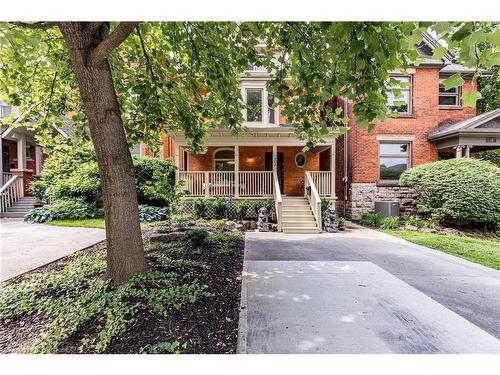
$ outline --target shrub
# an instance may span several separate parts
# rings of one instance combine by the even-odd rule
[[[321,198],[321,210],[322,216],[323,218],[325,214],[330,205],[330,200],[326,198]]]
[[[235,206],[236,216],[239,220],[242,220],[246,218],[250,207],[250,205],[247,201],[243,200],[244,201],[238,201]]]
[[[395,229],[399,227],[399,218],[397,217],[386,217],[384,218],[383,218],[380,224],[380,227],[383,229]]]
[[[168,202],[177,203],[178,196],[175,187],[175,168],[170,159],[164,160],[156,158],[143,157],[134,155],[133,161],[136,177],[136,185],[138,197],[140,203],[147,203],[157,205],[164,205]]]
[[[196,218],[201,218],[205,216],[207,208],[207,200],[202,198],[198,198],[193,200],[193,206]]]
[[[191,242],[193,246],[198,247],[199,247],[205,243],[207,236],[208,238],[208,233],[206,230],[197,228],[191,230],[186,233],[186,238]]]
[[[500,206],[498,202],[500,195],[500,169],[489,162],[470,158],[458,158],[420,165],[405,172],[401,176],[401,184],[405,186],[413,186],[418,188],[423,192],[418,200],[419,207],[425,212],[430,213],[433,218],[441,222],[448,222],[456,224],[472,223],[479,224],[489,224],[498,225],[500,221]]]
[[[403,217],[403,221],[406,227],[407,226],[413,226],[419,228],[425,227],[424,226],[424,220],[421,218],[415,215],[407,215]]]
[[[31,223],[40,223],[55,220],[77,220],[97,217],[100,212],[94,203],[87,203],[81,198],[61,198],[54,201],[52,204],[37,208],[27,213],[24,218],[25,221]]]
[[[360,223],[365,226],[371,227],[375,227],[375,228],[379,227],[382,221],[383,217],[376,213],[364,213],[361,218]]]
[[[150,222],[159,221],[166,219],[167,216],[164,209],[165,208],[146,205],[139,205],[139,217],[140,221],[146,222]]]
[[[184,229],[191,225],[191,221],[192,222],[189,218],[182,215],[172,215],[171,220],[171,224],[175,227],[179,229]]]
[[[219,219],[226,217],[227,211],[228,201],[224,198],[220,197],[213,200],[212,204],[214,209],[214,213],[216,218]]]
[[[474,158],[489,161],[494,164],[498,167],[500,167],[500,149],[496,149],[494,150],[482,151],[474,153]]]
[[[345,227],[346,223],[346,219],[342,217],[338,217],[338,221],[339,225],[344,225]]]

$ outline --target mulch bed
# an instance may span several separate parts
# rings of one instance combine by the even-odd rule
[[[178,255],[169,255],[173,259],[188,259],[202,262],[210,266],[210,270],[198,278],[200,283],[208,285],[210,292],[216,293],[213,297],[201,299],[178,310],[173,310],[167,318],[142,308],[135,316],[134,320],[123,334],[113,340],[106,350],[106,353],[138,353],[141,348],[161,342],[178,342],[187,344],[181,353],[212,354],[236,353],[243,256],[244,240],[237,240],[236,250],[231,254],[220,254],[216,251],[205,249],[199,253],[186,252]],[[0,325],[0,353],[19,352],[27,348],[49,322],[41,316],[28,316]],[[91,323],[85,325],[58,348],[57,353],[78,353],[82,338],[96,333],[97,323]],[[48,272],[59,269],[68,261],[61,259],[36,271]],[[95,251],[104,245],[100,244],[84,251]],[[145,238],[150,236],[151,230],[145,232]]]

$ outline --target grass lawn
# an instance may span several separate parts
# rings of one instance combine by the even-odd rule
[[[47,224],[56,226],[67,227],[79,227],[92,228],[105,229],[105,225],[104,218],[94,218],[96,219],[91,219],[69,220],[56,220],[45,223]],[[141,228],[146,228],[151,224],[149,223],[141,222]]]
[[[105,225],[104,218],[97,218],[96,219],[92,219],[70,220],[55,220],[47,223],[47,224],[56,226],[67,227],[79,227],[94,228],[105,229]]]
[[[384,232],[404,239],[417,244],[442,251],[449,254],[461,257],[470,261],[481,264],[485,266],[500,270],[500,243],[495,241],[486,240],[468,237],[411,231],[401,230],[402,231],[388,230],[384,230]]]

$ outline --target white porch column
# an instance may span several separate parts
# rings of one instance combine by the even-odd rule
[[[235,177],[234,179],[235,183],[235,187],[234,194],[235,198],[239,198],[239,158],[239,145],[235,145],[234,147],[235,167],[234,169],[235,173]]]
[[[461,158],[462,156],[462,146],[460,145],[458,145],[455,147],[456,151],[456,158]]]
[[[466,158],[470,158],[470,149],[473,147],[471,146],[466,145],[465,148],[465,156]]]
[[[336,180],[335,176],[336,156],[336,138],[330,147],[330,161],[331,181],[331,192],[330,196],[332,200],[335,199],[335,191],[336,193],[335,184]]]
[[[42,150],[40,146],[35,146],[35,174],[40,176],[42,164]]]
[[[273,145],[272,148],[272,166],[273,176],[276,172],[277,174],[277,145]]]
[[[17,135],[18,136],[17,141],[17,162],[18,164],[17,169],[22,171],[26,169],[26,134],[22,133]]]
[[[175,147],[174,156],[174,164],[176,168],[175,175],[176,182],[179,181],[179,177],[180,159],[180,146],[176,143]]]

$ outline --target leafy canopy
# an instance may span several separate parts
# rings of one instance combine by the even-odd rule
[[[419,64],[419,58],[414,46],[421,42],[425,31],[432,31],[448,45],[435,49],[435,57],[442,57],[448,49],[456,55],[456,62],[478,69],[489,69],[499,63],[500,30],[497,24],[482,22],[440,22],[436,23],[386,22],[169,22],[153,23],[146,22],[140,24],[109,57],[126,133],[130,144],[140,140],[153,145],[159,140],[165,127],[183,130],[190,141],[191,151],[201,151],[208,127],[225,126],[237,131],[242,124],[239,78],[250,62],[265,67],[273,74],[268,86],[270,94],[278,99],[287,122],[296,125],[297,135],[307,140],[307,147],[313,146],[332,130],[346,131],[340,109],[333,110],[324,103],[335,97],[346,97],[354,102],[354,113],[359,124],[372,129],[374,120],[383,120],[388,116],[386,87],[400,84],[390,79],[388,72]],[[61,123],[63,115],[69,114],[76,125],[83,131],[86,122],[81,100],[64,41],[57,26],[46,28],[27,28],[22,25],[5,23],[0,25],[0,93],[6,102],[20,107],[20,113],[7,120],[22,124],[31,121],[45,128],[50,123]],[[463,80],[458,74],[445,81],[445,87],[457,87]],[[473,105],[480,95],[472,94],[464,97],[465,104]]]

